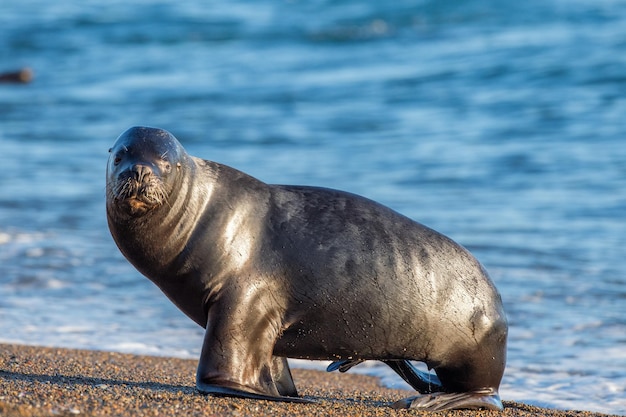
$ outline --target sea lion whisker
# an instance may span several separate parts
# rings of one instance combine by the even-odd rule
[[[145,185],[141,189],[144,193],[145,199],[149,202],[156,205],[160,205],[167,199],[167,195],[162,184],[159,180],[153,178]]]
[[[120,184],[120,188],[118,193],[120,197],[127,197],[133,194],[136,188],[134,182],[131,178],[127,178],[124,182]]]

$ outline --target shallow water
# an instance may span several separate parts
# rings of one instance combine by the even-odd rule
[[[104,170],[109,148],[118,134],[131,125],[158,126],[172,131],[192,154],[233,166],[270,183],[311,184],[343,189],[373,198],[447,235],[469,248],[487,268],[503,296],[510,324],[508,365],[501,391],[503,398],[547,406],[626,414],[626,146],[626,2],[617,0],[531,1],[516,5],[484,0],[442,1],[356,2],[217,2],[207,7],[204,2],[61,2],[25,1],[0,4],[0,71],[29,65],[36,75],[33,84],[0,86],[0,341],[91,348],[188,357],[198,356],[203,333],[124,260],[109,236],[104,214]],[[385,376],[386,368],[362,365],[354,370]]]

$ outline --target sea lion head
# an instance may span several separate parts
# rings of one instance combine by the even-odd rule
[[[118,213],[122,213],[134,217],[141,216],[166,204],[174,190],[177,179],[181,174],[181,169],[187,156],[182,146],[173,135],[163,129],[144,127],[132,127],[120,135],[111,149],[107,167],[107,205]]]

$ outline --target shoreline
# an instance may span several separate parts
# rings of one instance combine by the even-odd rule
[[[355,374],[328,373],[315,370],[291,369],[300,396],[316,401],[314,404],[303,404],[213,397],[201,394],[194,389],[197,360],[127,354],[123,353],[9,344],[0,344],[0,416],[123,416],[169,416],[174,415],[197,416],[314,416],[391,416],[414,415],[433,416],[433,413],[391,409],[391,404],[399,399],[415,395],[412,391],[384,388],[377,377]],[[558,417],[571,416],[600,417],[609,415],[587,411],[571,411],[542,408],[504,400],[504,412],[462,410],[442,412],[448,417],[483,416],[543,416]]]

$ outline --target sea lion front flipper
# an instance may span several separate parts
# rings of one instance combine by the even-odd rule
[[[274,356],[272,362],[272,377],[278,391],[282,396],[297,397],[298,395],[297,390],[292,377],[288,363],[286,358]]]
[[[306,403],[313,402],[306,399],[294,397],[297,393],[286,359],[268,354],[274,348],[276,331],[272,331],[272,322],[265,318],[272,313],[267,310],[269,303],[258,303],[258,298],[251,296],[252,290],[242,292],[249,295],[249,299],[242,298],[241,294],[224,292],[222,299],[211,306],[208,311],[204,340],[197,369],[196,386],[199,391],[204,394],[276,401]],[[226,316],[230,320],[222,320]],[[255,336],[250,338],[250,332]]]
[[[285,402],[300,403],[315,403],[315,401],[299,397],[279,396],[273,396],[255,393],[229,387],[223,386],[211,385],[198,383],[197,388],[201,393],[211,395],[218,396],[242,398],[260,400]]]
[[[459,409],[481,409],[499,411],[503,411],[503,406],[499,396],[498,392],[492,389],[461,393],[447,393],[441,392],[430,394],[411,397],[397,401],[391,407],[395,409],[414,409],[422,411],[437,411]]]

